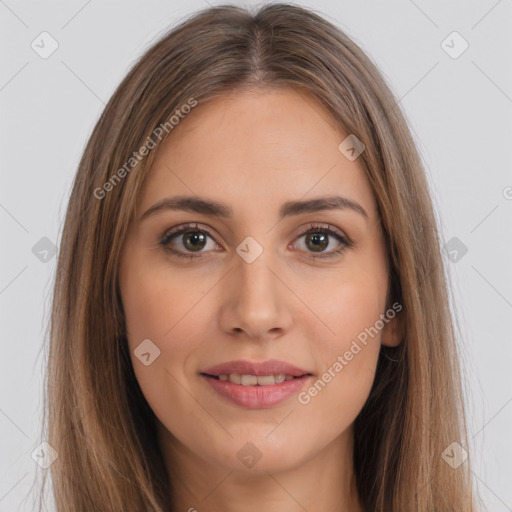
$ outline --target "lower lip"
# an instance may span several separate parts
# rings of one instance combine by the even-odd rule
[[[307,375],[277,384],[265,386],[244,386],[240,384],[235,384],[228,381],[222,381],[208,376],[202,375],[212,387],[217,392],[239,406],[256,409],[268,407],[279,404],[291,396],[299,392],[304,386],[306,382],[311,376]]]

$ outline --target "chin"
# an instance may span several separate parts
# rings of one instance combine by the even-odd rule
[[[267,437],[271,429],[266,425],[260,434],[253,431],[253,435],[248,435],[241,436],[235,435],[227,440],[226,446],[219,446],[217,451],[210,454],[211,461],[227,470],[250,474],[264,474],[289,470],[301,465],[308,457],[308,449],[303,445],[300,451],[294,449],[290,444],[286,444],[286,436],[280,439],[279,444]]]

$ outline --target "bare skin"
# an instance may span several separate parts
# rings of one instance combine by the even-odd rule
[[[311,97],[289,88],[234,93],[199,105],[178,124],[160,149],[140,198],[135,221],[130,228],[121,260],[120,283],[131,356],[136,376],[147,401],[158,418],[158,438],[170,475],[174,510],[194,511],[362,512],[356,489],[352,459],[353,423],[369,396],[381,345],[396,346],[400,339],[396,315],[346,363],[308,403],[300,403],[297,393],[277,405],[256,409],[238,406],[216,392],[199,372],[210,366],[237,359],[256,361],[279,358],[313,374],[302,391],[307,391],[349,348],[358,335],[385,314],[388,277],[384,240],[373,193],[359,160],[351,161],[337,148],[347,135]],[[162,199],[184,195],[224,202],[233,210],[232,218],[222,218],[206,213],[161,209],[139,220],[148,209]],[[303,201],[337,194],[360,204],[368,217],[348,208],[306,212],[279,218],[279,208],[286,201]],[[202,247],[191,235],[178,234],[167,243],[179,253],[200,256],[189,260],[167,251],[159,242],[166,231],[193,222],[192,234],[207,230]],[[160,355],[146,367],[133,352],[147,338],[160,350]],[[250,264],[236,250],[249,235],[264,251]],[[312,224],[333,228],[320,252],[307,237]],[[238,453],[250,441],[262,457],[251,468],[242,461]],[[337,255],[335,251],[343,246],[336,233],[353,242]]]

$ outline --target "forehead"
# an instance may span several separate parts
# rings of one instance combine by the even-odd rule
[[[153,202],[170,195],[196,195],[219,199],[234,205],[234,210],[264,205],[275,210],[284,201],[321,195],[338,193],[362,203],[369,214],[373,215],[375,206],[372,190],[359,160],[351,161],[337,148],[347,135],[325,108],[310,95],[290,88],[236,91],[198,105],[180,121],[161,145],[149,174],[141,200],[142,208],[148,208]]]

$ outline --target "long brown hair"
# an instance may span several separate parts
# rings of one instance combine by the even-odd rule
[[[325,106],[342,129],[364,142],[365,150],[359,158],[375,194],[385,239],[390,271],[389,303],[400,302],[403,339],[399,347],[381,347],[374,384],[366,404],[355,421],[354,463],[360,499],[367,512],[474,512],[476,508],[470,473],[470,458],[456,468],[446,462],[445,451],[454,442],[467,449],[466,420],[457,346],[436,220],[422,163],[402,111],[376,66],[344,32],[311,10],[287,4],[268,4],[254,13],[229,5],[205,9],[188,17],[150,48],[133,66],[106,106],[89,139],[74,180],[61,238],[50,325],[44,425],[46,439],[59,455],[50,467],[53,493],[58,512],[170,511],[168,475],[156,439],[153,413],[142,394],[131,366],[118,284],[118,266],[124,238],[144,182],[159,147],[147,150],[144,158],[129,160],[155,136],[155,128],[165,127],[157,144],[171,133],[169,118],[192,98],[199,106],[209,99],[237,89],[286,86],[300,88]]]

